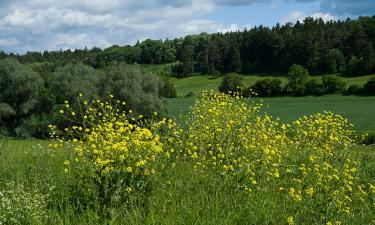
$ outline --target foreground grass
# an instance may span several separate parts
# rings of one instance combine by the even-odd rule
[[[194,76],[180,79],[170,78],[175,87],[177,91],[177,95],[180,97],[184,97],[187,93],[192,92],[195,94],[201,93],[205,90],[217,90],[221,82],[223,77],[216,77],[209,75],[200,75],[198,76]],[[276,78],[281,80],[284,85],[287,83],[287,77],[278,75],[272,76],[274,75],[245,75],[244,78],[244,83],[245,87],[251,86],[258,80],[269,78]],[[341,77],[346,82],[347,86],[352,85],[362,85],[368,81],[371,78],[375,77],[375,74],[371,75],[354,77]],[[311,76],[311,78],[320,80],[322,76]]]
[[[39,141],[32,141],[0,140],[0,193],[4,188],[6,183],[12,181],[24,185],[26,191],[39,190],[41,194],[49,195],[47,207],[49,218],[45,224],[188,224],[285,224],[283,209],[289,205],[275,194],[271,195],[264,193],[250,200],[248,195],[244,192],[236,189],[230,182],[216,180],[216,176],[209,174],[204,175],[195,173],[189,164],[181,163],[172,168],[166,168],[163,175],[158,175],[151,181],[151,190],[146,199],[142,199],[142,206],[130,207],[140,201],[136,196],[125,204],[112,209],[112,219],[103,221],[99,219],[97,211],[84,209],[78,210],[70,204],[68,191],[70,186],[74,184],[69,176],[63,172],[63,157],[58,157],[58,153],[52,154],[46,150],[47,142]],[[350,150],[350,158],[360,161],[359,178],[365,182],[375,182],[375,147],[356,147]],[[37,224],[41,224],[41,221],[33,221]]]
[[[308,115],[327,110],[343,116],[349,119],[355,126],[358,131],[375,132],[375,123],[374,119],[375,105],[375,97],[344,96],[338,95],[328,95],[330,96],[313,97],[315,96],[299,97],[282,97],[264,98],[265,105],[270,107],[268,107],[263,110],[271,115],[279,117],[284,122],[289,122],[298,118],[304,115]],[[168,112],[170,116],[178,119],[181,113],[186,114],[191,106],[194,104],[195,97],[191,97],[189,98],[180,98],[168,99]]]

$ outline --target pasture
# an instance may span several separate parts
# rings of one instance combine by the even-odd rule
[[[344,96],[338,95],[329,95],[318,97],[311,96],[303,97],[280,97],[264,98],[264,106],[263,111],[273,116],[279,117],[284,122],[290,122],[304,115],[310,115],[318,112],[329,111],[339,114],[349,119],[350,122],[353,123],[358,131],[362,131],[375,132],[375,97]],[[193,104],[195,100],[194,96],[189,98],[178,98],[168,99],[168,112],[170,116],[178,119],[181,114],[185,115]]]
[[[209,75],[196,75],[198,76],[193,76],[181,79],[171,78],[171,81],[174,85],[177,91],[177,97],[185,97],[186,93],[193,92],[194,94],[198,94],[206,90],[217,90],[221,82],[223,77],[217,77]],[[282,84],[287,84],[287,77],[278,75],[244,75],[244,83],[245,87],[253,85],[257,80],[270,78],[271,79],[276,78],[281,80]],[[375,74],[371,75],[354,77],[341,77],[346,82],[347,86],[352,85],[362,85],[367,82],[370,78],[375,77]],[[309,77],[320,80],[322,76],[313,76]]]

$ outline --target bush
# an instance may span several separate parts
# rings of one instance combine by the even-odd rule
[[[195,95],[194,92],[190,91],[187,93],[186,92],[185,98],[187,98],[191,97]]]
[[[294,96],[301,96],[305,94],[305,86],[308,80],[309,76],[308,70],[306,69],[302,66],[295,64],[289,68],[288,74],[288,78],[289,82],[286,87],[287,92]]]
[[[263,97],[280,96],[282,93],[281,81],[278,79],[265,79],[261,80],[258,80],[251,88],[252,90],[260,96]]]
[[[76,177],[75,182],[72,186],[73,200],[78,206],[95,207],[99,205],[101,213],[105,216],[107,208],[127,201],[129,196],[133,193],[147,191],[149,177],[154,174],[161,157],[165,154],[162,138],[158,133],[158,129],[165,125],[169,127],[177,126],[170,120],[154,121],[148,122],[143,120],[135,121],[132,114],[119,110],[126,104],[117,100],[104,102],[97,100],[89,103],[79,98],[79,105],[88,106],[80,111],[74,111],[67,103],[61,112],[64,118],[70,121],[74,121],[76,125],[60,128],[63,132],[57,130],[57,126],[51,125],[52,133],[59,134],[58,140],[63,144],[56,145],[69,151],[70,158],[64,161],[65,171]],[[140,114],[137,119],[143,118]],[[51,148],[56,147],[50,143]]]
[[[7,130],[14,135],[29,136],[27,133],[19,133],[13,132],[18,128],[23,124],[25,119],[29,118],[29,116],[37,111],[40,95],[44,87],[44,82],[40,75],[31,70],[30,68],[21,64],[16,59],[10,58],[0,60],[0,126],[3,126],[3,129]]]
[[[325,61],[326,61],[325,65],[326,64],[328,72],[332,73],[343,72],[345,71],[345,60],[344,56],[340,50],[338,49],[331,49],[327,55]]]
[[[97,85],[98,79],[98,75],[97,71],[93,68],[89,66],[82,64],[68,64],[64,66],[57,69],[52,75],[52,79],[50,85],[50,91],[56,98],[56,104],[63,104],[66,100],[72,103],[74,103],[75,98],[81,93],[84,93],[86,98],[89,100],[96,99],[98,98],[98,89]]]
[[[363,58],[361,57],[359,58],[355,56],[352,56],[349,60],[348,64],[346,68],[345,74],[348,75],[353,76],[357,76],[363,73],[363,69],[365,64]]]
[[[307,95],[311,95],[320,96],[324,94],[323,85],[319,81],[315,79],[312,79],[308,81],[305,86],[305,92]]]
[[[375,95],[375,78],[372,78],[370,79],[364,84],[363,89],[363,93],[366,95]]]
[[[343,80],[342,78],[331,76],[323,76],[322,79],[323,89],[325,94],[331,94],[343,92],[345,91],[346,84]]]
[[[145,116],[151,116],[155,112],[164,112],[165,108],[162,100],[159,95],[159,91],[163,84],[162,80],[158,76],[146,71],[142,72],[138,65],[129,65],[121,63],[117,64],[113,64],[105,69],[99,77],[99,92],[102,99],[106,99],[109,95],[113,95],[115,98],[126,102],[126,110],[133,110],[137,114],[141,114]]]
[[[357,85],[350,85],[346,90],[344,94],[347,95],[359,95],[363,92],[363,88],[361,86]]]
[[[219,91],[223,93],[235,92],[240,91],[243,87],[243,76],[236,73],[229,73],[224,76],[220,86],[219,87]]]
[[[170,98],[175,98],[177,97],[177,93],[175,88],[173,84],[172,84],[168,78],[164,78],[163,81],[162,86],[159,90],[159,94],[161,97]]]

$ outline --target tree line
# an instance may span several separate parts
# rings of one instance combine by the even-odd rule
[[[236,73],[229,73],[225,75],[219,87],[219,91],[225,93],[231,93],[240,92],[244,97],[255,96],[265,97],[284,96],[304,96],[311,95],[318,96],[330,94],[336,94],[340,93],[346,95],[359,95],[368,96],[375,95],[375,77],[370,79],[362,86],[357,85],[355,84],[348,87],[344,80],[340,77],[331,75],[322,76],[320,80],[310,76],[308,70],[301,65],[293,64],[289,69],[287,74],[288,82],[286,85],[282,85],[281,80],[276,78],[268,79],[270,78],[258,80],[252,85],[248,87],[244,86],[244,76]]]
[[[223,74],[231,72],[244,73],[260,73],[274,72],[286,74],[291,65],[298,64],[306,68],[311,74],[326,73],[340,73],[353,76],[375,72],[375,16],[370,17],[361,17],[354,20],[350,19],[325,22],[321,19],[316,19],[309,17],[305,18],[302,22],[290,23],[283,25],[277,24],[273,27],[257,26],[253,28],[235,32],[192,35],[171,40],[147,40],[131,45],[120,46],[116,45],[103,50],[99,48],[57,51],[31,52],[22,55],[0,52],[0,58],[15,57],[22,63],[48,62],[58,66],[78,62],[89,65],[95,68],[103,68],[114,62],[124,62],[128,64],[160,64],[173,63],[173,74],[178,77],[188,76],[196,73],[207,74]]]

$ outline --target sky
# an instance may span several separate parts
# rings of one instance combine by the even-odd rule
[[[295,22],[309,16],[326,20],[352,18],[375,15],[375,0],[0,0],[0,50],[22,54],[28,51],[36,51],[100,47],[105,48],[115,44],[119,45],[134,44],[137,40],[175,38],[190,34],[222,32],[241,30],[259,25],[272,26],[277,23],[284,24],[288,22]]]

